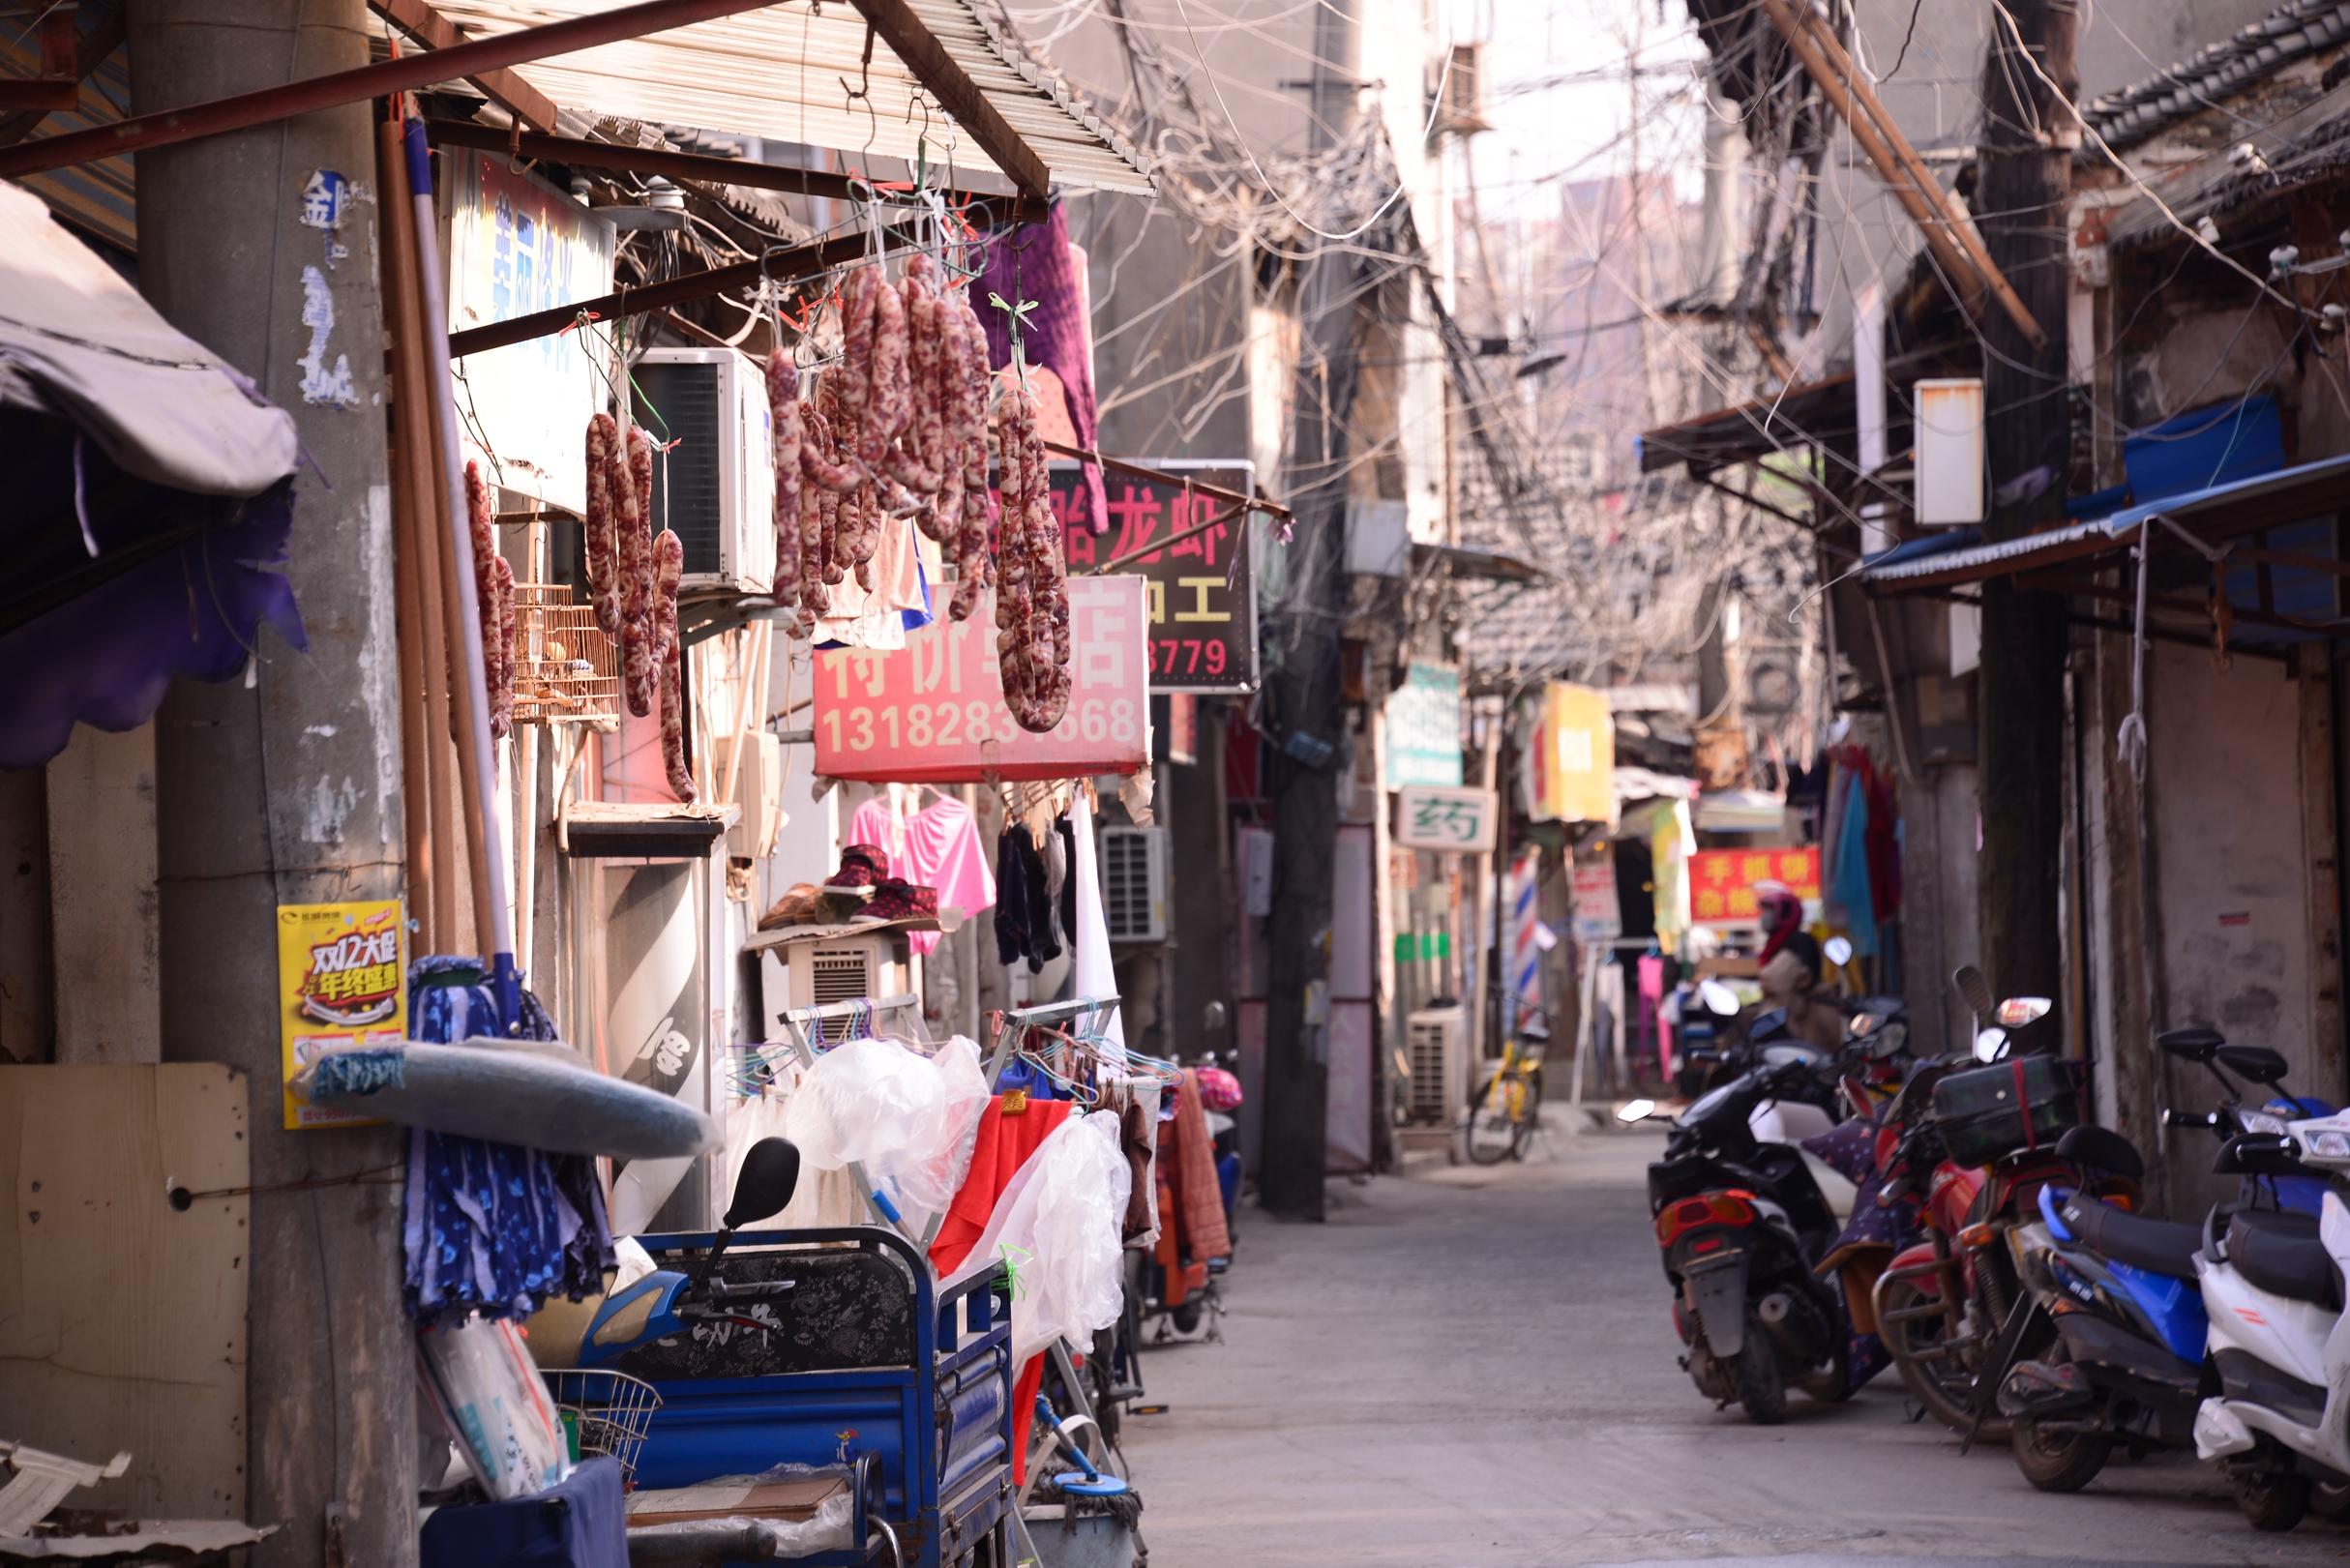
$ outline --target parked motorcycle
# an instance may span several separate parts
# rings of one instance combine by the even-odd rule
[[[2078,1187],[2080,1179],[2055,1150],[2058,1139],[2081,1120],[2078,1108],[2089,1063],[2015,1053],[2013,1035],[2051,1011],[2046,998],[2015,997],[1993,1003],[1981,975],[1970,966],[1952,979],[1980,1024],[1970,1051],[1936,1063],[1912,1078],[1887,1114],[1880,1204],[1913,1203],[1926,1238],[1894,1254],[1870,1286],[1866,1326],[1877,1330],[1914,1398],[1942,1423],[1968,1437],[2008,1438],[2007,1425],[1976,1409],[1977,1385],[2021,1293],[2005,1237],[2013,1225],[2037,1214],[2038,1190],[2052,1180]],[[2096,1190],[2134,1198],[2134,1185],[2108,1175]],[[1856,1291],[1866,1276],[1866,1263],[1846,1266],[1847,1291]]]
[[[2350,1114],[2292,1122],[2285,1135],[2245,1134],[2228,1140],[2222,1166],[2254,1180],[2281,1181],[2317,1174],[2331,1180],[2319,1221],[2222,1204],[2205,1222],[2198,1266],[2202,1299],[2210,1317],[2209,1350],[2220,1392],[2201,1403],[2193,1422],[2197,1454],[2222,1464],[2245,1517],[2258,1530],[2288,1531],[2306,1514],[2318,1484],[2339,1489],[2350,1478],[2350,1319],[2344,1317],[2343,1278],[2350,1261],[2350,1216],[2342,1183],[2350,1174]]]
[[[1805,1060],[1756,1068],[1697,1099],[1675,1122],[1663,1159],[1649,1166],[1650,1199],[1666,1277],[1676,1291],[1673,1325],[1686,1351],[1681,1361],[1701,1394],[1724,1405],[1736,1401],[1758,1425],[1782,1421],[1790,1384],[1820,1400],[1838,1401],[1850,1393],[1847,1326],[1840,1298],[1813,1275],[1812,1265],[1836,1230],[1836,1221],[1799,1149],[1758,1139],[1751,1122],[1759,1107],[1804,1088],[1817,1070]],[[1653,1109],[1637,1101],[1618,1113],[1625,1121],[1642,1120]]]

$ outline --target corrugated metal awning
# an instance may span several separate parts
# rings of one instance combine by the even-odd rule
[[[522,65],[517,74],[557,104],[588,113],[746,135],[863,154],[948,165],[957,179],[968,172],[1005,174],[966,131],[960,130],[887,42],[876,38],[867,64],[867,20],[854,5],[782,4]],[[1148,195],[1155,192],[1140,157],[1050,70],[967,0],[905,0],[908,10],[1061,186]],[[435,10],[476,38],[617,9],[628,0],[436,0]]]
[[[2157,518],[2192,525],[2195,535],[2212,544],[2350,508],[2350,457],[2338,457],[2232,482],[2127,508],[2102,518],[2015,539],[1938,550],[1905,544],[1860,573],[1865,582],[1897,590],[1952,585],[2026,572],[2116,551],[2135,543],[2146,524]]]

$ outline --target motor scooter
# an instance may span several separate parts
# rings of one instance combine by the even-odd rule
[[[2057,1154],[2081,1168],[2081,1188],[2042,1185],[2037,1196],[2038,1217],[2009,1228],[2008,1240],[2024,1296],[1977,1385],[1973,1407],[1979,1413],[1994,1405],[2009,1421],[2018,1469],[2037,1489],[2074,1492],[2096,1478],[2117,1447],[2138,1456],[2191,1444],[2193,1420],[2203,1393],[2209,1320],[2196,1280],[2195,1259],[2203,1239],[2201,1225],[2144,1217],[2087,1191],[2096,1179],[2138,1179],[2143,1164],[2127,1140],[2104,1129],[2083,1126],[2063,1135]],[[2243,1134],[2249,1117],[2279,1127],[2266,1112],[2245,1109],[2239,1078],[2275,1088],[2287,1071],[2282,1055],[2262,1047],[2229,1046],[2209,1029],[2180,1029],[2157,1037],[2166,1054],[2204,1065],[2222,1088],[2220,1103],[2209,1112],[2164,1111],[2166,1126],[2206,1128],[2225,1140]],[[2275,1214],[2283,1184],[2246,1175],[2236,1206]]]
[[[1812,1264],[1837,1229],[1834,1217],[1798,1148],[1757,1139],[1751,1117],[1763,1102],[1783,1097],[1815,1069],[1805,1061],[1760,1067],[1700,1097],[1676,1119],[1663,1158],[1649,1167],[1649,1195],[1665,1273],[1676,1293],[1672,1319],[1685,1351],[1681,1361],[1702,1394],[1724,1405],[1736,1401],[1758,1425],[1783,1421],[1790,1383],[1821,1401],[1838,1401],[1850,1394],[1849,1336],[1840,1296],[1813,1275]],[[1652,1115],[1653,1105],[1636,1100],[1617,1113],[1627,1123]]]
[[[2350,1317],[2344,1315],[2343,1278],[2350,1265],[2350,1207],[2344,1206],[2345,1180],[2350,1178],[2350,1113],[2289,1123],[2286,1135],[2245,1134],[2228,1140],[2222,1169],[2272,1180],[2317,1174],[2330,1182],[2315,1228],[2303,1215],[2263,1215],[2232,1204],[2216,1208],[2205,1222],[2197,1265],[2203,1301],[2210,1317],[2209,1349],[2220,1391],[2201,1402],[2192,1430],[2199,1457],[2220,1463],[2246,1521],[2262,1531],[2290,1530],[2306,1515],[2315,1486],[2350,1484]]]

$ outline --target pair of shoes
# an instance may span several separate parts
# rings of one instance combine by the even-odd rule
[[[933,887],[911,884],[902,878],[890,877],[879,883],[856,919],[868,921],[889,921],[937,918],[938,910],[937,890]]]
[[[869,844],[852,844],[844,847],[840,867],[824,885],[824,891],[834,893],[867,893],[889,878],[888,857],[880,847]]]

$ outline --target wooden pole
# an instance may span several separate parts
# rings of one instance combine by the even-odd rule
[[[436,423],[432,416],[425,359],[421,286],[417,271],[415,216],[399,125],[389,121],[381,204],[385,233],[384,294],[400,301],[401,319],[419,330],[394,329],[394,403],[402,433],[400,460],[413,498],[408,531],[402,535],[403,550],[413,538],[422,670],[419,689],[423,709],[422,754],[426,760],[430,809],[428,857],[411,849],[412,861],[431,861],[426,951],[445,951],[461,941],[454,859],[461,853],[452,752],[451,667],[446,623],[445,508]]]
[[[1818,12],[1807,9],[1801,17],[1818,46],[1858,108],[1880,130],[1912,183],[1939,213],[1938,222],[1948,230],[2013,322],[2037,347],[2044,341],[2044,332],[1993,259],[1971,219],[1957,208],[1953,194],[1945,191],[1875,95],[1874,90]]]
[[[1907,178],[1898,160],[1874,121],[1857,111],[1852,98],[1807,30],[1799,23],[1785,0],[1760,0],[1766,14],[1814,79],[1831,107],[1847,122],[1856,140],[1919,230],[1949,283],[1971,313],[1978,312],[1985,280],[1949,234],[1945,221]]]
[[[416,415],[418,404],[405,399],[417,383],[402,374],[402,362],[415,354],[413,295],[392,285],[381,289],[387,331],[394,347],[392,377],[398,439],[392,464],[397,636],[407,895],[410,918],[416,923],[418,952],[436,953],[439,929],[433,918],[434,842],[431,821],[431,740],[425,718],[427,679],[424,646],[424,528],[420,521],[419,495],[428,475],[431,442]],[[377,128],[378,190],[404,192],[404,157],[398,126],[388,121]],[[421,464],[416,457],[420,440],[427,456]]]
[[[2078,81],[2073,49],[2077,14],[2073,0],[2008,0],[2015,26],[1996,14],[1983,74],[1984,132],[1980,197],[1991,254],[2020,284],[2042,334],[2037,341],[1998,315],[1985,320],[1985,438],[1990,488],[2001,496],[1983,522],[1986,540],[2008,541],[2062,522],[2071,446],[2067,399],[2047,395],[2067,385],[2069,272],[2066,231],[2071,166],[2069,149],[2039,136],[2038,127],[2068,124]],[[2063,819],[2064,680],[2069,638],[2063,598],[2007,578],[1992,578],[1982,592],[1977,773],[1981,840],[1978,875],[1981,962],[1999,993],[2062,996],[2064,941],[2059,901]],[[2043,1042],[2063,1039],[2063,1021],[2036,1033]]]

